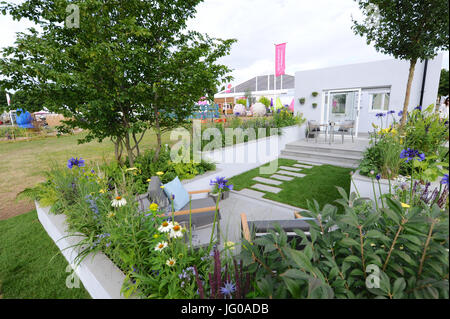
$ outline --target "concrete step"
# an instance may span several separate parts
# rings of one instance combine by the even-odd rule
[[[300,149],[285,149],[280,152],[284,155],[288,155],[303,158],[309,158],[329,160],[333,160],[347,162],[355,162],[359,161],[362,157],[362,155],[342,154],[332,153],[318,152],[310,150]]]
[[[262,184],[255,184],[250,187],[252,188],[266,192],[269,192],[277,194],[278,193],[282,190],[281,188],[270,186]]]
[[[261,198],[266,194],[262,192],[261,192],[246,188],[245,188],[237,192],[242,195],[247,196],[254,198]]]
[[[281,184],[282,184],[282,182],[278,180],[276,180],[260,177],[254,177],[253,180],[261,183],[273,185],[277,186]]]
[[[326,157],[305,157],[298,155],[288,155],[290,154],[283,151],[282,151],[279,157],[282,158],[296,160],[306,164],[317,165],[322,165],[326,164],[335,166],[351,168],[357,168],[359,164],[359,160],[349,160],[337,159],[329,157],[325,158]]]
[[[302,151],[320,153],[330,154],[355,156],[362,157],[363,151],[361,150],[351,149],[351,145],[347,148],[337,147],[330,146],[326,144],[317,144],[311,141],[308,146],[303,142],[296,142],[290,143],[285,145],[285,150]]]

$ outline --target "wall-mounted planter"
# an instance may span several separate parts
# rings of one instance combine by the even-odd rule
[[[299,98],[299,102],[301,105],[305,104],[306,99],[303,97],[301,98]]]
[[[316,103],[312,103],[312,106],[314,109],[317,108],[318,104]]]
[[[314,97],[317,97],[319,93],[317,92],[313,92],[310,94]]]

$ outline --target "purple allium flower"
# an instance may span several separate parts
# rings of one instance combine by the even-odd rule
[[[388,114],[393,114],[396,112],[393,110],[391,110],[386,113]]]
[[[424,153],[420,153],[418,150],[414,150],[414,149],[409,148],[401,151],[400,157],[401,159],[405,159],[406,157],[406,162],[416,159],[419,161],[421,161],[425,160],[425,155]]]
[[[229,281],[225,282],[224,286],[220,288],[220,292],[224,295],[228,295],[230,298],[232,295],[236,290],[236,285],[231,282],[227,282]]]
[[[80,156],[79,160],[77,157],[75,158],[72,157],[72,158],[68,160],[67,168],[71,169],[74,167],[72,166],[83,167],[85,166],[85,162]]]
[[[377,173],[376,178],[378,181],[381,179],[381,175],[379,174],[378,175]]]
[[[449,183],[449,175],[447,174],[445,174],[442,179],[440,183],[443,185],[448,185]]]
[[[399,118],[400,117],[403,115],[403,111],[399,111],[398,114]]]
[[[380,118],[386,116],[386,114],[384,113],[378,113],[377,112],[376,117]]]
[[[422,106],[418,106],[413,109],[416,110],[422,111]]]

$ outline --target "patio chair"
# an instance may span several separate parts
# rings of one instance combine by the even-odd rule
[[[354,142],[354,135],[355,121],[353,120],[346,120],[348,121],[344,121],[341,125],[339,125],[338,133],[340,133],[342,137],[342,143],[344,143],[344,134],[346,134],[351,135],[352,139],[352,142]]]
[[[193,246],[197,247],[209,244],[216,208],[216,202],[209,196],[205,198],[192,199],[192,195],[205,193],[209,195],[211,190],[207,189],[203,190],[189,191],[190,203],[188,203],[180,210],[172,213],[172,206],[169,199],[165,193],[160,187],[162,184],[158,176],[152,176],[148,188],[147,193],[136,196],[139,212],[147,212],[151,203],[157,203],[159,207],[165,213],[159,216],[170,218],[174,215],[174,220],[188,229],[190,219],[191,221],[193,242]],[[215,230],[216,238],[220,243],[220,225],[221,215],[219,209],[216,224],[217,230]],[[184,239],[187,240],[189,236],[187,234]]]
[[[306,131],[307,142],[309,142],[309,140],[310,134],[314,134],[315,141],[317,142],[318,135],[319,135],[321,131],[321,127],[319,123],[315,121],[308,121],[307,124],[307,133]],[[326,130],[325,132],[325,141],[326,139]]]
[[[300,239],[297,243],[297,248],[302,249],[305,245],[301,245],[301,241],[301,237],[293,231],[296,230],[302,230],[309,239],[310,237],[309,230],[310,226],[306,220],[313,220],[315,219],[302,217],[298,212],[294,212],[296,219],[282,220],[262,220],[248,221],[245,213],[241,213],[241,233],[243,238],[249,242],[252,242],[255,238],[266,235],[270,230],[275,230],[275,225],[279,225],[286,233],[289,241],[296,240]]]

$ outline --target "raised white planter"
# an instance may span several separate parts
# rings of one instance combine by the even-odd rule
[[[285,147],[286,144],[305,138],[305,125],[299,126],[292,126],[281,128],[282,134],[250,141],[245,143],[241,143],[207,152],[202,152],[202,157],[207,160],[217,163],[216,167],[216,171],[207,173],[196,177],[190,180],[182,181],[187,191],[210,188],[209,182],[216,176],[223,176],[230,178],[274,160],[278,158],[281,152]],[[193,198],[201,197],[203,195],[198,195]]]
[[[82,236],[70,236],[67,231],[66,218],[65,214],[57,215],[49,213],[50,207],[40,207],[39,203],[35,202],[37,212],[39,220],[46,231],[56,244],[75,272],[92,298],[97,299],[122,299],[126,298],[120,292],[121,288],[126,276],[121,271],[104,253],[90,254],[78,265],[75,264],[75,259],[79,252],[79,247],[72,247],[80,242],[83,238]]]
[[[371,178],[359,174],[359,170],[352,175],[353,182],[351,182],[351,187],[350,192],[354,192],[358,194],[362,197],[366,197],[368,198],[375,199],[372,182]],[[381,183],[379,188],[378,181],[374,178],[373,182],[375,187],[376,197],[379,198],[380,196],[380,187],[382,194],[389,193],[389,181],[386,179],[380,179],[379,183]],[[391,180],[391,186],[393,189],[393,184]],[[355,188],[356,185],[356,190]]]
[[[355,188],[356,187],[361,197],[367,197],[373,199],[375,199],[372,182],[371,178],[366,176],[360,175],[358,170],[353,174],[352,179],[353,177],[353,182],[351,182],[351,192],[358,193]],[[380,185],[379,187],[378,182],[374,177],[373,182],[375,187],[376,197],[379,198],[380,196],[380,186],[381,188],[381,194],[389,194],[389,179],[380,179]],[[430,187],[433,189],[436,187],[439,188],[439,180],[431,183]],[[391,188],[394,192],[394,183],[391,179]]]

